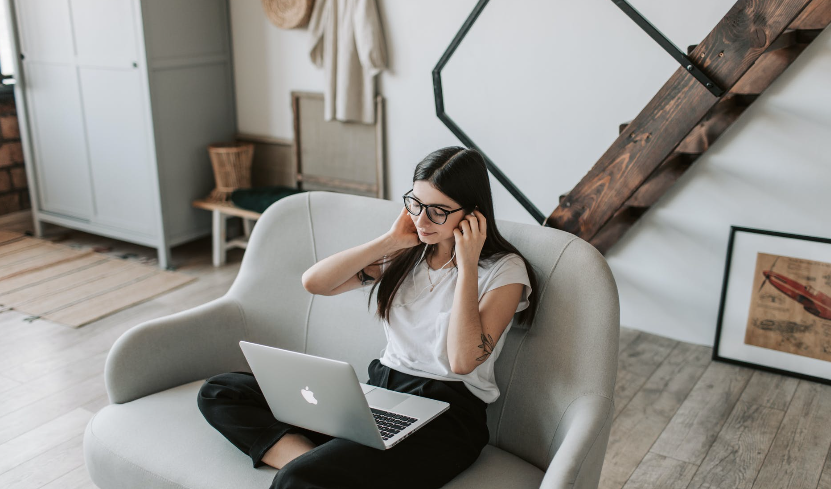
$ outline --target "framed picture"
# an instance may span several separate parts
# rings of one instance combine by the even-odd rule
[[[805,236],[731,226],[713,354],[713,359],[824,383],[831,384],[831,239]]]
[[[306,191],[318,190],[349,193],[385,199],[385,121],[384,98],[377,94],[375,101],[375,123],[371,125],[357,122],[324,121],[324,93],[292,91],[291,96],[293,113],[295,174],[298,188]]]

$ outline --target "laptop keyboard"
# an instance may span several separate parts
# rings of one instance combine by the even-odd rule
[[[409,417],[402,415],[373,408],[370,408],[380,432],[383,440],[388,440],[404,429],[416,422],[416,418]]]

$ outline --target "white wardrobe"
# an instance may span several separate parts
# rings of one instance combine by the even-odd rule
[[[157,248],[160,268],[170,268],[170,247],[211,233],[210,214],[192,207],[191,201],[205,197],[215,185],[207,149],[209,143],[233,140],[236,127],[227,0],[15,0],[13,6],[19,56],[16,94],[37,236],[42,234],[42,223],[46,222]]]

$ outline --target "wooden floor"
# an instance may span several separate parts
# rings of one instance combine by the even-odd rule
[[[621,333],[615,416],[600,485],[602,489],[668,488],[790,488],[831,489],[831,387],[711,361],[711,349],[623,328]],[[199,277],[198,281],[75,330],[43,320],[24,322],[26,315],[12,310],[0,313],[0,483],[0,488],[93,488],[83,462],[82,443],[84,427],[94,412],[108,404],[102,375],[106,356],[115,339],[136,324],[196,306],[225,294],[237,274],[243,250],[230,250],[227,266],[212,268],[209,239],[204,239],[172,250],[177,270]],[[153,261],[155,250],[72,231],[69,241],[106,246],[140,260]],[[31,226],[26,222],[4,224],[3,229],[27,231]]]
[[[600,485],[604,489],[666,488],[831,489],[831,386],[801,380],[711,361],[712,348],[683,343],[622,328],[615,399],[615,415]]]

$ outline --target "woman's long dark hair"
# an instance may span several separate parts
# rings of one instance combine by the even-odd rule
[[[491,263],[508,253],[514,253],[520,256],[525,263],[532,291],[528,299],[531,305],[519,313],[518,323],[530,326],[534,318],[537,304],[538,290],[533,268],[517,249],[500,234],[494,219],[494,210],[487,168],[483,157],[477,150],[458,147],[446,147],[430,153],[415,168],[413,181],[427,181],[433,187],[464,207],[464,214],[472,212],[476,206],[487,221],[486,241],[480,254],[479,262]],[[435,250],[436,246],[420,243],[414,247],[402,250],[387,259],[385,271],[377,278],[370,291],[370,305],[373,290],[378,287],[376,315],[388,322],[393,298],[419,258],[427,246],[425,257],[429,257]]]

